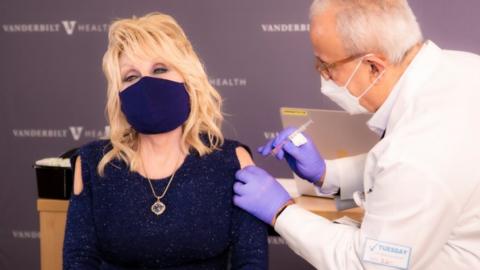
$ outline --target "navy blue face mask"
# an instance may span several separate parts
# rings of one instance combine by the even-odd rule
[[[125,115],[129,123],[137,132],[145,134],[156,134],[168,132],[173,130],[180,126],[187,120],[190,113],[190,107],[189,96],[186,90],[185,84],[163,79],[150,77],[142,77],[138,82],[130,86],[123,91],[119,93],[121,104],[121,110]]]

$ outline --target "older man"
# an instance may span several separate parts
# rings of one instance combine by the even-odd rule
[[[273,226],[293,250],[319,269],[480,269],[480,106],[480,56],[464,52],[443,50],[430,41],[424,41],[414,15],[405,0],[315,0],[311,8],[311,38],[322,81],[322,92],[351,114],[374,112],[367,125],[382,138],[368,154],[337,160],[325,161],[310,140],[299,148],[287,139],[292,130],[287,129],[258,150],[265,156],[274,148],[287,140],[276,156],[280,159],[286,159],[291,168],[300,176],[325,192],[340,193],[341,198],[353,198],[366,211],[360,228],[330,222],[295,205],[288,194],[270,174],[253,165],[237,172],[234,203]]]

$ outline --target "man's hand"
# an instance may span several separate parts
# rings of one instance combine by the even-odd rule
[[[276,138],[271,140],[265,145],[257,150],[264,156],[268,156],[273,149],[285,141],[287,141],[276,154],[277,159],[281,160],[285,158],[291,169],[300,177],[312,183],[317,183],[321,180],[325,173],[325,161],[318,151],[310,138],[304,135],[307,139],[308,142],[298,147],[293,144],[287,137],[294,132],[296,128],[287,128],[281,132]]]
[[[250,213],[266,223],[272,225],[277,213],[291,198],[287,191],[278,183],[279,182],[264,170],[255,166],[248,166],[241,170],[237,171],[236,176],[237,181],[234,185],[234,192],[235,194],[233,200],[235,205]]]

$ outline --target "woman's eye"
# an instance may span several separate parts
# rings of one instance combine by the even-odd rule
[[[156,68],[155,68],[153,72],[155,73],[153,74],[160,74],[168,72],[168,69],[164,67],[158,67]]]
[[[130,75],[130,76],[125,77],[123,81],[126,82],[130,82],[136,79],[138,77],[134,75]]]

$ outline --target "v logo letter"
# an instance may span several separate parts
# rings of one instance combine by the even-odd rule
[[[70,130],[73,138],[74,138],[75,141],[78,141],[79,140],[81,135],[83,131],[83,127],[79,126],[77,127],[69,127]]]
[[[62,23],[68,35],[72,35],[75,29],[76,21],[62,21]]]

